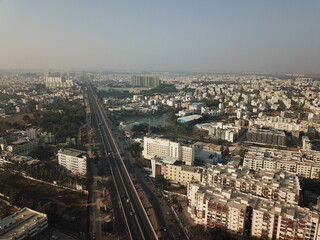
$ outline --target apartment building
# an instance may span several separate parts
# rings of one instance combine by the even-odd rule
[[[191,181],[194,180],[202,181],[202,169],[198,167],[190,166],[186,165],[182,165],[178,163],[174,163],[176,164],[166,164],[162,166],[162,171],[164,178],[171,181],[171,182],[175,182],[185,186]]]
[[[246,134],[246,140],[250,142],[266,144],[273,145],[281,146],[285,146],[286,144],[286,136],[284,132],[279,130],[271,130],[252,128],[253,127],[249,128]]]
[[[208,132],[208,136],[212,137],[210,138],[225,140],[229,142],[235,142],[240,136],[243,133],[244,129],[240,127],[233,124],[225,124],[221,122],[213,122],[209,123],[197,124],[196,127],[200,129],[207,130]]]
[[[188,210],[195,223],[213,227],[218,227],[223,228],[235,233],[240,234],[246,233],[251,236],[267,239],[287,240],[290,239],[309,239],[316,240],[320,238],[320,229],[319,224],[320,216],[318,212],[289,203],[271,200],[252,195],[248,193],[242,193],[226,187],[222,185],[210,186],[206,186],[197,181],[193,181],[188,184]]]
[[[10,239],[17,240],[28,239],[32,239],[38,234],[48,227],[47,217],[46,214],[41,213],[28,208],[22,208],[22,209],[7,217],[0,220],[0,239]]]
[[[195,154],[194,147],[192,146],[186,146],[176,142],[171,141],[167,139],[159,138],[144,137],[144,148],[142,153],[145,159],[150,159],[150,160],[155,157],[171,157],[183,162],[187,165],[193,165]]]
[[[35,147],[36,143],[28,140],[26,139],[19,139],[19,140],[9,143],[6,149],[9,153],[10,152],[17,154],[24,155],[28,155]]]
[[[320,217],[318,212],[309,210],[309,209],[300,207],[296,205],[285,204],[277,202],[269,201],[261,199],[257,201],[255,206],[253,206],[252,213],[251,236],[267,239],[287,240],[288,239],[309,239],[316,240],[320,238],[319,217]]]
[[[280,170],[298,174],[299,176],[309,178],[316,179],[320,178],[320,152],[311,150],[303,150],[295,151],[281,150],[266,148],[254,147],[250,147],[244,158],[243,166],[247,167],[254,170],[262,169],[273,170]]]
[[[159,77],[157,76],[132,76],[131,79],[132,86],[143,87],[155,87],[159,86],[161,82]]]
[[[238,167],[218,164],[218,165],[207,168],[202,175],[202,183],[209,186],[214,186],[217,184],[221,184],[235,190],[242,192],[249,193],[253,195],[263,197],[267,199],[281,201],[294,204],[298,204],[300,199],[300,185],[298,177],[294,174],[281,171],[259,169],[255,173],[246,167]]]
[[[58,164],[62,167],[70,171],[75,174],[84,175],[87,173],[87,162],[86,153],[87,152],[74,149],[69,148],[65,149],[60,149],[58,153]]]

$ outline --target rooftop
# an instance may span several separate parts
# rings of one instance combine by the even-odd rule
[[[79,150],[70,148],[65,148],[67,149],[60,149],[59,152],[60,154],[64,154],[70,156],[77,157],[81,157],[87,154],[85,153],[87,152]]]

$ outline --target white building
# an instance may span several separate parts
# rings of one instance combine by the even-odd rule
[[[58,153],[58,163],[60,166],[65,168],[75,174],[84,175],[87,173],[87,162],[86,153],[87,152],[69,148],[67,149],[60,149]]]
[[[9,240],[10,239],[14,240],[31,239],[48,227],[47,215],[33,210],[28,208],[22,208],[22,209],[7,217],[0,220],[0,239],[5,239]]]
[[[155,157],[171,157],[183,162],[187,165],[193,165],[195,154],[194,147],[192,146],[185,146],[179,143],[171,141],[167,139],[159,138],[144,137],[144,149],[142,153],[145,159],[151,159]]]
[[[280,170],[298,174],[300,176],[308,178],[320,178],[320,152],[311,150],[305,150],[293,151],[272,149],[268,148],[250,147],[244,158],[243,166],[247,167],[254,170],[264,169],[271,170]]]

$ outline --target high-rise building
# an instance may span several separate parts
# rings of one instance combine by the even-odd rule
[[[159,86],[161,82],[158,76],[132,76],[131,78],[132,86],[143,87],[147,87],[151,88]]]

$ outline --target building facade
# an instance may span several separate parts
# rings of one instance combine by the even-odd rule
[[[155,157],[171,157],[183,162],[187,165],[193,165],[195,155],[195,151],[193,146],[185,146],[179,143],[171,141],[167,139],[158,138],[144,137],[144,148],[142,153],[145,159],[151,159]]]
[[[9,216],[5,218],[0,220],[0,239],[11,239],[16,240],[29,239],[33,239],[38,234],[48,227],[47,215],[33,210],[28,208],[22,208],[22,209]]]
[[[84,175],[87,173],[87,162],[86,153],[87,152],[69,148],[67,149],[60,149],[58,153],[58,164],[62,167],[70,171],[75,174]]]

